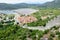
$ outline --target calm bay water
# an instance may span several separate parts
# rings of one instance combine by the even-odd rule
[[[11,10],[0,10],[0,13],[7,14],[15,14],[15,12]]]
[[[0,13],[11,14],[19,13],[22,14],[28,14],[26,15],[31,14],[38,11],[39,10],[27,8],[22,8],[22,9],[10,10],[0,10]]]

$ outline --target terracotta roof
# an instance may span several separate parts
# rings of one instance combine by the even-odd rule
[[[37,20],[38,19],[32,16],[21,16],[23,17],[19,16],[21,17],[17,17],[17,20],[21,23],[29,23]]]

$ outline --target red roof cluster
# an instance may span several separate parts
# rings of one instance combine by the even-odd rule
[[[19,16],[21,17],[17,17],[17,19],[19,22],[25,24],[23,23],[28,23],[32,22],[37,21],[37,18],[36,18],[32,16]]]

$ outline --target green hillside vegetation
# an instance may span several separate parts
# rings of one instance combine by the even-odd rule
[[[49,36],[49,40],[53,39],[55,37],[55,35],[58,35],[58,37],[57,38],[60,39],[60,32],[58,30],[60,27],[59,25],[57,28],[55,25],[54,27],[48,30],[45,30],[45,31],[39,31],[39,30],[30,30],[30,29],[22,28],[22,27],[20,27],[19,25],[14,25],[13,21],[12,22],[9,22],[9,24],[6,25],[3,25],[3,23],[0,23],[0,40],[27,40],[27,38],[33,39],[32,40],[40,40],[44,35],[49,33],[51,35]],[[55,34],[54,34],[54,32],[51,31],[52,29],[55,29],[52,31],[57,30],[55,33]],[[12,24],[11,24],[12,23]],[[50,32],[50,33],[49,32]],[[54,34],[54,35],[53,34]],[[29,40],[29,39],[28,40]]]
[[[45,26],[47,22],[54,18],[54,17],[58,17],[56,16],[60,15],[60,10],[58,9],[51,9],[53,10],[49,9],[41,10],[43,9],[39,10],[38,12],[31,14],[38,19],[36,22],[29,23],[26,25],[31,26]],[[45,17],[43,16],[47,16],[47,18],[43,20],[42,19],[41,17]]]
[[[14,25],[13,22],[9,22],[9,23],[13,23],[11,24],[3,25],[3,23],[0,23],[0,40],[27,40],[27,38],[32,38],[30,39],[36,40],[36,37],[37,39],[37,40],[41,38],[43,36],[44,32],[42,31],[35,30],[31,30],[23,28],[18,25]],[[36,35],[38,35],[38,39],[36,36]]]

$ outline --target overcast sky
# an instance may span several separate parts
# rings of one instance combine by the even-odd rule
[[[50,2],[54,0],[0,0],[0,3],[7,3],[11,4],[22,3],[41,3]]]

